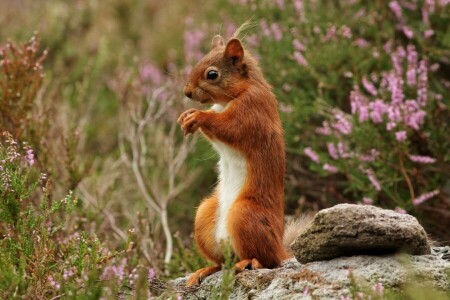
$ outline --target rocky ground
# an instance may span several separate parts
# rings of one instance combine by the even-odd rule
[[[366,299],[370,296],[380,295],[388,290],[400,290],[412,284],[431,290],[444,291],[448,294],[450,290],[450,247],[430,247],[424,230],[413,216],[402,214],[371,206],[342,204],[319,212],[308,227],[294,242],[291,247],[295,257],[282,263],[279,268],[273,269],[247,270],[237,275],[230,289],[229,299]],[[184,288],[187,277],[179,278],[168,283],[166,291],[180,295],[185,299],[212,299],[220,293],[222,282],[222,271],[207,278],[198,287]]]

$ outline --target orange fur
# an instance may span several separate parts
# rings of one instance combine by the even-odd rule
[[[282,127],[277,108],[277,101],[256,62],[249,53],[244,50],[239,40],[231,39],[226,46],[216,36],[212,43],[213,49],[194,67],[184,91],[187,96],[202,103],[219,103],[227,108],[220,112],[212,110],[203,111],[192,109],[182,114],[178,121],[186,134],[192,133],[199,129],[209,140],[222,142],[236,150],[245,157],[247,169],[244,186],[230,208],[226,225],[233,251],[241,261],[237,266],[242,269],[248,266],[274,268],[282,261],[290,256],[283,245],[284,223],[284,189],[285,153]],[[215,231],[217,219],[218,197],[218,187],[216,193],[202,202],[196,213],[195,224],[195,238],[203,255],[218,264],[224,262],[216,240]],[[220,73],[218,79],[208,79],[207,72],[212,68]],[[202,279],[194,272],[187,285],[196,284]],[[207,275],[219,269],[208,269]]]

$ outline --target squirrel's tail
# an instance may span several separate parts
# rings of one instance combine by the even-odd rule
[[[288,221],[285,227],[285,230],[283,238],[283,244],[286,250],[291,254],[291,250],[290,246],[293,241],[302,233],[303,233],[313,220],[313,216],[311,215],[304,215],[300,217],[299,218]]]

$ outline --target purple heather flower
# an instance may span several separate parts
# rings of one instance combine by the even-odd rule
[[[380,296],[382,296],[384,293],[384,287],[382,283],[380,282],[373,285],[372,289],[374,293]]]
[[[399,19],[403,18],[402,17],[402,9],[398,2],[396,1],[391,1],[389,4],[389,8],[393,11],[394,15]]]
[[[30,166],[34,165],[35,163],[33,150],[30,148],[26,150],[26,158],[29,165]]]
[[[313,161],[317,163],[321,162],[319,157],[310,147],[306,147],[304,150],[305,155],[306,155]]]
[[[396,140],[400,142],[402,142],[406,140],[407,139],[407,135],[406,131],[402,130],[403,131],[399,131],[395,133]]]
[[[335,115],[336,122],[331,125],[333,128],[337,130],[341,133],[345,135],[347,135],[351,133],[352,131],[352,125],[348,119],[346,118],[344,114],[338,111],[337,113],[336,111],[334,117]]]
[[[396,211],[398,213],[402,214],[406,214],[407,212],[406,210],[400,207],[397,207],[393,210]]]
[[[293,53],[294,58],[299,65],[306,66],[308,65],[308,63],[304,56],[299,52],[298,51],[294,51],[294,55]]]
[[[333,143],[327,143],[327,147],[329,155],[334,159],[339,159],[339,156],[338,151]]]
[[[422,110],[421,110],[416,111],[416,112],[405,115],[405,124],[412,128],[416,130],[419,130],[421,125],[423,122],[426,115],[426,112]]]
[[[411,28],[407,26],[403,26],[402,29],[403,32],[408,39],[412,39],[414,37],[414,33]]]
[[[368,41],[362,38],[358,38],[358,39],[354,41],[354,43],[357,47],[362,48],[367,48],[369,45]]]
[[[373,203],[373,199],[372,199],[368,197],[363,197],[362,202],[364,203],[362,204],[368,205],[372,205]]]
[[[272,35],[271,31],[268,25],[266,20],[264,19],[263,18],[260,22],[261,29],[264,36],[268,37]]]
[[[434,35],[434,31],[431,29],[429,29],[425,31],[423,35],[425,35],[423,36],[427,39]]]
[[[363,85],[367,92],[369,92],[371,95],[376,96],[377,94],[377,90],[376,88],[370,80],[368,80],[366,76],[363,76],[362,81]]]
[[[419,64],[418,73],[418,89],[417,91],[418,101],[421,106],[425,106],[427,102],[427,96],[428,76],[428,66],[426,61],[425,60],[421,60]]]
[[[352,35],[351,30],[348,26],[344,25],[341,28],[341,34],[344,38],[351,39]]]
[[[286,9],[285,8],[285,5],[284,0],[275,0],[276,3],[278,7],[282,10]]]
[[[271,28],[275,41],[279,41],[281,40],[283,35],[282,36],[282,31],[278,23],[272,23],[271,26]]]
[[[423,164],[431,164],[436,162],[436,159],[428,156],[413,155],[409,155],[409,158],[411,161]]]
[[[323,170],[327,171],[331,173],[337,173],[338,171],[338,169],[334,166],[330,164],[326,163],[323,166]]]
[[[331,135],[331,128],[328,122],[324,121],[322,127],[320,127],[316,128],[315,132],[322,135]]]
[[[389,110],[389,106],[384,103],[382,99],[378,99],[374,101],[369,103],[370,113],[370,117],[373,123],[381,123],[383,120],[383,115],[387,113]]]
[[[370,154],[368,155],[361,155],[359,156],[359,160],[365,162],[371,162],[375,161],[379,153],[376,149],[371,149]]]
[[[298,39],[294,39],[293,42],[294,49],[298,51],[305,51],[306,49],[306,48]]]
[[[381,185],[377,179],[372,169],[366,169],[368,170],[364,170],[369,180],[377,191],[381,191]]]
[[[412,200],[414,206],[420,205],[422,203],[432,198],[440,193],[439,190],[435,190],[421,195]]]
[[[148,63],[141,66],[139,71],[140,73],[140,78],[145,81],[151,81],[151,83],[155,85],[159,85],[162,83],[163,77],[161,72],[159,68],[152,64]]]
[[[155,277],[156,276],[156,272],[154,268],[149,268],[148,273],[148,281],[152,281]]]

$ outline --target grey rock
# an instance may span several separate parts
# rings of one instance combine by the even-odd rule
[[[431,286],[444,291],[450,291],[450,262],[442,258],[442,253],[446,253],[445,247],[434,248],[432,254],[419,256],[393,254],[381,256],[364,256],[342,257],[326,261],[319,261],[302,264],[294,259],[287,260],[277,269],[247,270],[237,275],[229,299],[338,299],[342,296],[349,296],[356,283],[366,295],[372,292],[372,287],[376,284],[382,283],[385,288],[400,288],[415,276],[421,280],[417,283],[427,288]],[[184,287],[187,277],[179,278],[169,282],[168,290],[179,293],[185,299],[213,299],[213,290],[220,290],[222,279],[222,272],[218,272],[205,279],[199,287],[187,289]]]
[[[338,257],[362,254],[372,254],[376,255],[401,252],[417,255],[430,254],[430,248],[425,230],[418,222],[416,218],[410,215],[397,213],[393,211],[367,205],[340,204],[333,207],[322,210],[315,216],[311,224],[291,245],[294,254],[298,261],[303,263],[321,260],[326,260]]]

